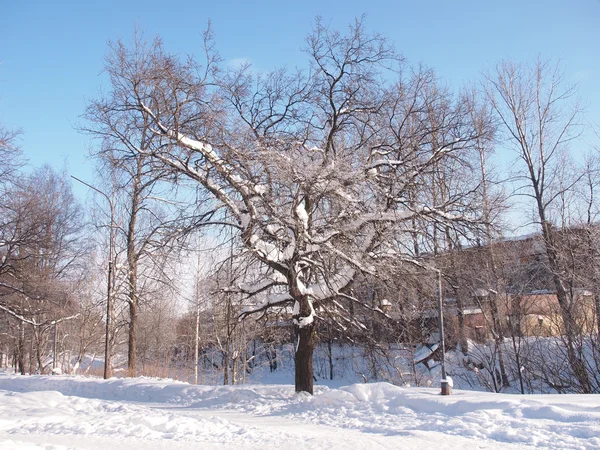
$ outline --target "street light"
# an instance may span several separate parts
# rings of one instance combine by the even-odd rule
[[[113,203],[109,197],[104,192],[82,180],[72,175],[70,176],[72,178],[99,193],[108,201],[110,208],[110,218],[109,252],[107,285],[107,297],[106,318],[104,366],[104,379],[109,379],[111,375],[109,359],[110,361],[110,326],[112,311],[112,302],[111,298],[112,294],[113,263],[114,245],[114,232],[115,228],[114,217],[114,208]]]
[[[451,387],[449,379],[447,377],[445,367],[445,344],[444,331],[443,308],[442,278],[441,270],[434,268],[430,268],[437,273],[437,289],[439,322],[439,334],[441,353],[441,369],[442,373],[441,386],[441,395],[451,395]]]

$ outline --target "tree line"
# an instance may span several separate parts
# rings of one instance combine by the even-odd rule
[[[505,60],[488,71],[477,84],[451,90],[429,67],[409,65],[384,37],[368,32],[360,19],[343,33],[317,22],[305,41],[306,67],[257,72],[249,65],[229,68],[219,57],[210,26],[204,34],[202,60],[169,53],[159,38],[149,41],[137,33],[130,43],[112,42],[104,63],[111,86],[88,105],[78,129],[92,137],[98,172],[98,204],[86,225],[65,177],[45,167],[22,179],[13,136],[4,131],[0,147],[3,154],[0,287],[4,351],[25,372],[25,355],[38,355],[30,370],[42,370],[53,330],[67,322],[80,360],[106,339],[107,347],[126,349],[128,375],[140,374],[139,357],[145,365],[166,366],[178,358],[193,359],[198,382],[199,355],[208,348],[221,350],[225,383],[239,379],[256,359],[256,342],[263,357],[276,364],[277,344],[293,343],[296,391],[313,392],[313,356],[318,345],[329,344],[330,370],[333,377],[332,341],[359,342],[374,355],[391,336],[409,346],[427,335],[422,314],[432,293],[432,272],[442,270],[445,296],[453,298],[458,315],[457,343],[465,345],[463,311],[479,301],[498,356],[498,387],[511,383],[505,363],[507,337],[522,337],[508,321],[506,299],[527,293],[544,272],[544,287],[556,296],[564,356],[576,391],[598,392],[598,381],[586,353],[597,351],[597,335],[583,333],[576,315],[580,289],[589,289],[597,323],[600,298],[597,287],[596,234],[598,163],[594,148],[582,150],[581,134],[587,132],[574,87],[569,86],[558,66],[542,60],[523,65]],[[508,251],[499,242],[510,233],[511,204],[523,200],[530,224],[539,235],[532,276],[506,275],[532,255]],[[492,165],[496,149],[512,154],[512,168],[504,174]]]

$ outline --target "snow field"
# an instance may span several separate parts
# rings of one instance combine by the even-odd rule
[[[600,397],[592,395],[534,395],[524,396],[455,390],[453,396],[441,397],[438,388],[400,388],[387,383],[355,384],[335,389],[318,385],[314,396],[295,394],[291,385],[192,386],[186,383],[146,378],[102,380],[82,377],[50,376],[4,376],[0,377],[0,449],[18,448],[53,449],[74,448],[197,448],[200,442],[203,448],[308,448],[312,449],[385,448],[421,448],[426,442],[429,447],[448,448],[517,448],[600,449]]]

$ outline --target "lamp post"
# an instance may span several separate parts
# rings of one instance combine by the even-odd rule
[[[445,344],[444,331],[443,308],[442,274],[440,269],[432,268],[437,274],[437,293],[438,303],[439,325],[439,333],[441,356],[441,370],[442,374],[441,385],[441,395],[451,395],[451,387],[449,379],[447,377],[445,367]]]
[[[114,215],[114,206],[112,200],[104,192],[82,180],[72,175],[71,176],[72,178],[99,193],[106,199],[110,207],[110,223],[109,246],[108,274],[107,277],[107,295],[106,318],[104,364],[104,379],[109,379],[111,375],[110,359],[111,355],[110,340],[110,330],[112,311],[112,298],[113,276],[114,235],[115,230]]]

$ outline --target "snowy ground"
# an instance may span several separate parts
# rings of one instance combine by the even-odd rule
[[[536,395],[525,396],[459,391],[448,397],[441,397],[437,388],[399,388],[386,383],[356,384],[335,389],[319,386],[314,396],[295,395],[291,385],[247,385],[232,387],[195,386],[184,383],[146,378],[101,380],[92,378],[0,375],[0,449],[217,449],[229,448],[242,449],[270,448],[301,449],[476,449],[546,448],[565,449],[600,449],[600,395]]]

